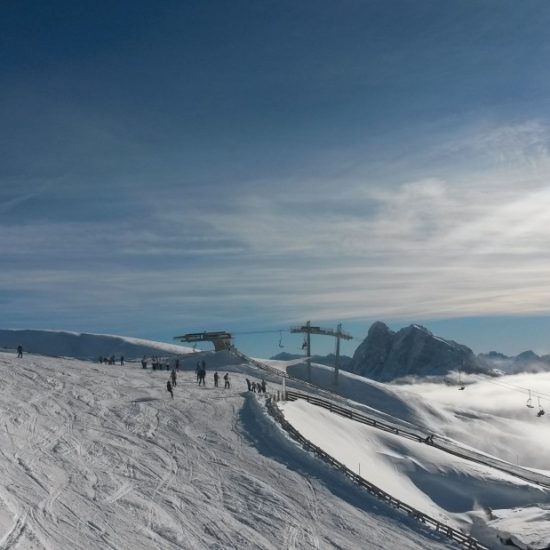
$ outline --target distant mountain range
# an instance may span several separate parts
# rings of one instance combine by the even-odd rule
[[[411,325],[396,332],[391,330],[384,322],[377,321],[370,328],[366,337],[356,350],[353,357],[340,356],[340,368],[375,380],[386,382],[409,376],[442,376],[454,371],[460,371],[464,373],[483,373],[493,375],[526,372],[550,371],[550,355],[540,357],[532,351],[526,351],[513,358],[494,351],[477,355],[467,346],[436,336],[426,328],[416,324]],[[327,356],[314,356],[312,361],[334,367],[335,355],[331,354]],[[301,356],[283,353],[271,359],[292,360]]]
[[[530,349],[515,356],[509,356],[493,351],[486,354],[479,354],[478,358],[482,364],[489,368],[498,370],[506,374],[514,374],[522,372],[533,372],[531,373],[550,371],[550,355],[539,356]]]

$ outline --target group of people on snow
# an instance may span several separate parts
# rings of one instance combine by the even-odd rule
[[[100,364],[107,364],[112,365],[116,364],[116,360],[114,355],[109,356],[111,357],[106,357],[100,356],[98,360]],[[124,356],[120,356],[120,365],[124,365]]]
[[[246,380],[248,388],[248,391],[251,391],[255,393],[266,393],[266,385],[265,378],[264,380],[263,378],[261,382],[256,382],[252,381],[252,383],[247,377]]]
[[[170,370],[170,363],[163,363],[160,358],[156,356],[152,356],[150,360],[151,360],[151,364],[152,370]],[[148,365],[148,358],[144,355],[141,361],[142,368],[146,369]],[[180,362],[177,358],[172,365],[172,369],[179,371],[180,367]]]

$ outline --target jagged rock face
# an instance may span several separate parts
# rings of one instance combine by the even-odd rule
[[[351,372],[379,380],[383,372],[385,364],[391,349],[393,340],[395,333],[388,328],[383,322],[375,322],[370,328],[366,339],[357,348],[353,356],[351,364],[347,367]],[[367,369],[367,365],[369,374],[363,374]]]
[[[382,322],[376,322],[370,328],[367,337],[357,349],[355,353],[351,364],[348,368],[353,372],[380,381],[387,381],[411,375],[439,375],[458,370],[465,372],[482,372],[483,370],[472,351],[465,346],[434,336],[429,330],[417,325],[412,325],[401,330],[396,333],[392,331]]]

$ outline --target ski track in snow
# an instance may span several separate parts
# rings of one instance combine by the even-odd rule
[[[29,356],[18,360],[8,353],[0,353],[0,408],[3,428],[0,434],[0,549],[20,550],[101,549],[278,549],[439,548],[452,546],[399,513],[385,507],[347,481],[344,477],[301,450],[274,424],[252,394],[245,392],[244,376],[232,373],[232,389],[196,387],[194,372],[180,372],[172,401],[165,389],[167,373],[118,366],[98,365],[75,360]]]

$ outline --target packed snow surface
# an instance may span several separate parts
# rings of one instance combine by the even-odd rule
[[[417,522],[388,507],[353,485],[342,475],[296,446],[266,414],[258,395],[245,391],[246,385],[238,367],[227,367],[232,381],[231,389],[213,388],[212,371],[216,367],[224,375],[223,355],[207,359],[207,387],[197,387],[193,368],[179,373],[173,400],[166,390],[167,372],[146,370],[134,365],[112,366],[75,360],[27,355],[18,360],[13,353],[0,352],[0,408],[3,428],[0,434],[0,547],[17,550],[104,549],[284,549],[441,548],[450,544]]]
[[[103,548],[129,549],[334,548],[440,548],[451,544],[353,485],[338,472],[301,449],[267,416],[260,396],[246,391],[245,379],[265,378],[272,389],[280,389],[280,377],[261,371],[231,353],[195,353],[189,348],[130,338],[88,334],[33,331],[0,331],[0,347],[35,346],[41,353],[93,358],[121,353],[127,358],[155,355],[178,356],[181,367],[173,401],[166,390],[167,371],[143,370],[139,363],[109,366],[72,359],[26,355],[18,360],[13,352],[0,352],[0,409],[5,430],[0,434],[0,548],[26,549]],[[450,455],[430,446],[360,425],[305,403],[285,403],[285,413],[306,437],[389,494],[443,521],[471,532],[492,549],[508,541],[520,548],[539,549],[550,546],[548,489],[491,468]],[[340,394],[335,400],[417,434],[433,433],[449,442],[479,450],[544,473],[549,473],[550,434],[547,415],[537,417],[538,405],[550,409],[550,374],[520,375],[499,378],[465,377],[466,389],[458,392],[457,381],[410,380],[407,384],[383,384],[341,371],[336,386],[333,368],[312,364],[309,369],[299,360],[284,362],[260,360],[272,367]],[[228,390],[212,387],[212,371],[230,372],[232,387]],[[197,360],[207,360],[207,388],[197,387],[194,370]],[[290,379],[286,385],[314,393],[322,391]],[[531,388],[534,405],[532,409],[524,405]],[[29,337],[28,343],[21,342],[22,332]]]

